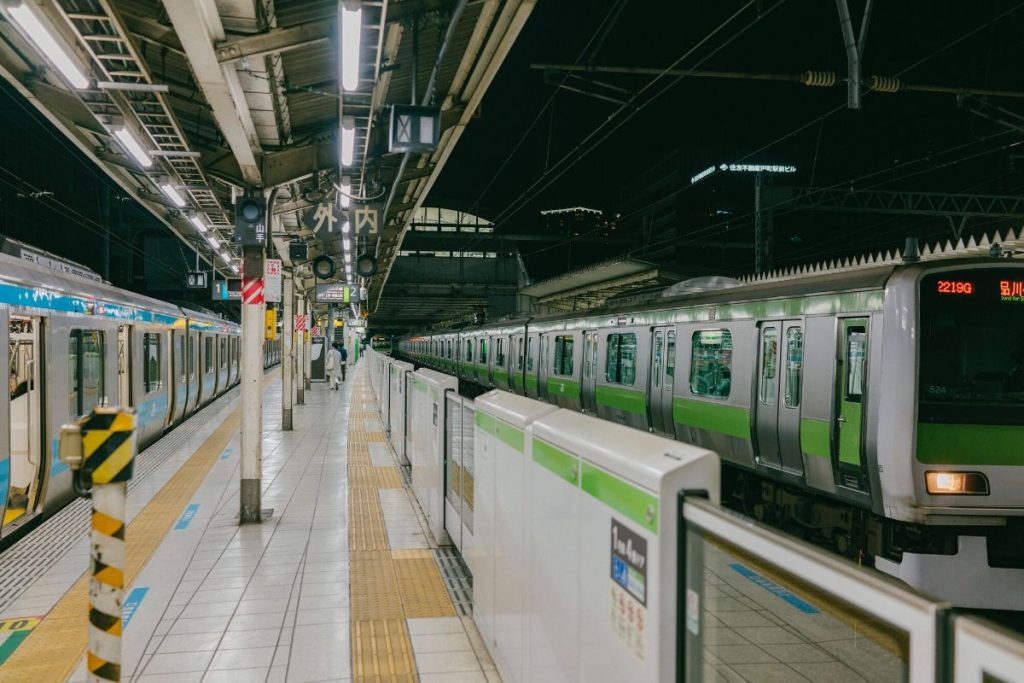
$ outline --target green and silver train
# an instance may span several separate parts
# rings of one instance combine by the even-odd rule
[[[398,348],[412,360],[484,386],[506,390],[713,449],[726,462],[722,501],[758,518],[868,562],[922,590],[965,606],[1024,610],[1024,265],[1011,259],[974,257],[879,265],[743,284],[735,282],[643,304],[503,322],[471,329],[407,337]]]

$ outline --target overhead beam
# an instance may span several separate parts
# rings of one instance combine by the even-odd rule
[[[803,188],[778,188],[772,189],[772,196],[767,202],[774,211],[794,209],[862,213],[945,217],[950,216],[988,218],[1024,218],[1024,196],[1013,196],[924,192]]]
[[[174,29],[149,18],[139,16],[129,13],[121,12],[121,17],[130,33],[145,41],[170,50],[184,56],[185,51]]]
[[[196,0],[182,0],[164,4],[165,8],[185,51],[193,73],[211,108],[215,120],[237,161],[246,184],[257,187],[263,186],[262,176],[256,156],[260,150],[250,112],[244,98],[239,103],[233,95],[224,68],[234,69],[229,65],[223,68],[215,55],[210,29]]]
[[[287,51],[326,41],[332,36],[336,22],[333,18],[304,23],[293,27],[273,29],[267,32],[220,43],[215,47],[218,61],[223,64],[251,57],[258,57]]]

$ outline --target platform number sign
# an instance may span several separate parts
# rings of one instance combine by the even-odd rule
[[[186,289],[206,289],[208,285],[207,277],[207,273],[203,271],[189,271],[186,273],[185,284]]]

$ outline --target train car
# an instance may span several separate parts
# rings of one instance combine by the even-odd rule
[[[949,258],[915,263],[895,263],[713,288],[649,303],[510,322],[418,338],[418,362],[444,370],[452,366],[447,354],[423,356],[423,343],[454,334],[460,378],[508,390],[713,449],[727,462],[723,499],[753,515],[855,557],[862,557],[914,586],[968,606],[1024,609],[1024,414],[1024,264],[1005,258]],[[510,352],[486,353],[500,344]],[[505,373],[517,376],[505,386]]]
[[[202,311],[189,310],[115,288],[84,267],[9,239],[0,242],[0,331],[9,371],[9,390],[0,401],[0,442],[10,446],[0,450],[0,506],[3,510],[0,544],[8,543],[33,521],[57,511],[73,497],[70,469],[58,460],[58,428],[103,404],[129,405],[137,410],[140,449],[159,439],[163,434],[238,382],[239,326]]]

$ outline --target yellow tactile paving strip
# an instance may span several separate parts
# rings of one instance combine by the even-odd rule
[[[394,683],[419,680],[406,618],[455,616],[455,611],[430,550],[390,550],[378,491],[383,488],[403,488],[403,483],[396,467],[373,467],[367,444],[384,440],[383,431],[366,431],[367,413],[353,411],[350,415],[348,443],[351,629],[350,634],[353,680],[357,683]],[[369,403],[370,388],[363,375],[354,388],[353,405]]]
[[[85,572],[0,669],[0,683],[24,683],[28,681],[63,681],[70,675],[84,654],[87,646],[87,627],[89,574]],[[149,560],[198,488],[239,427],[241,408],[236,408],[232,413],[173,476],[126,528],[125,581],[129,586]]]

